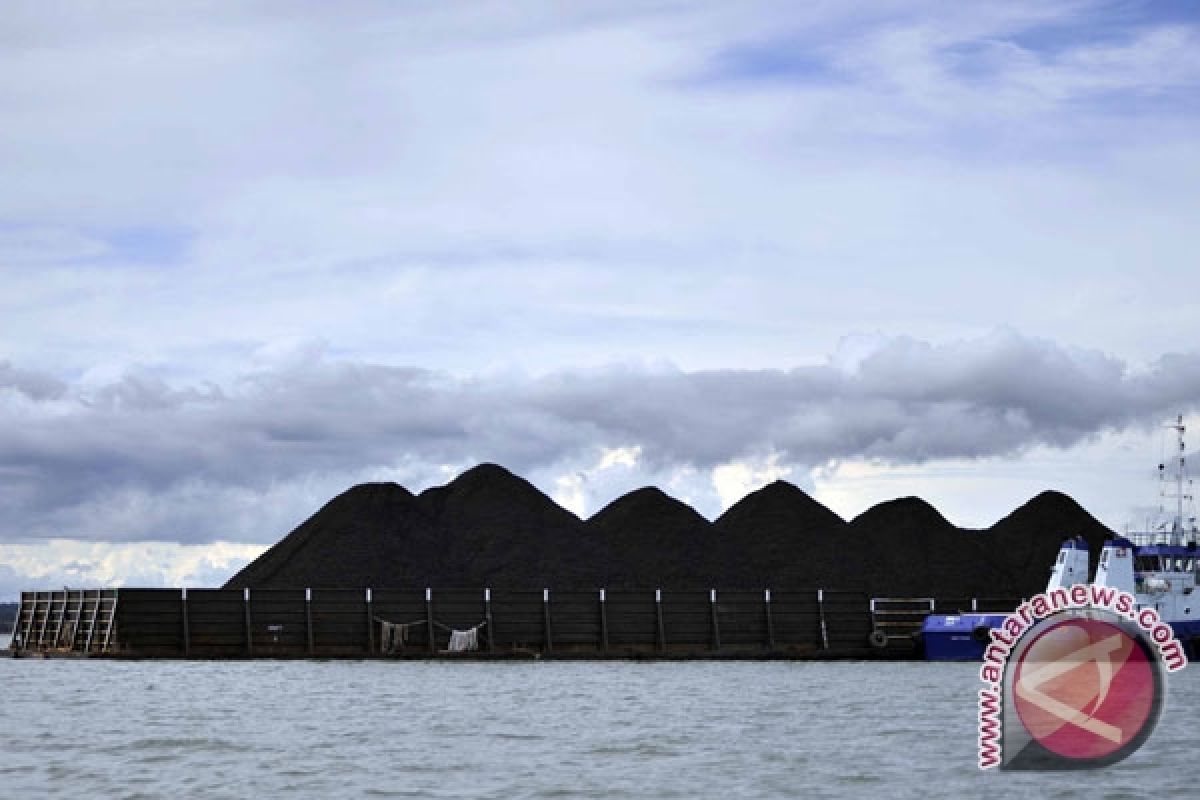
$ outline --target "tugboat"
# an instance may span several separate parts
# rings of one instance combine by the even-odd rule
[[[1186,431],[1181,414],[1170,427],[1177,433],[1179,455],[1174,475],[1168,480],[1165,464],[1159,464],[1160,497],[1175,500],[1174,514],[1168,517],[1165,507],[1160,507],[1160,523],[1141,531],[1127,531],[1125,535],[1109,539],[1103,546],[1093,583],[1134,594],[1138,609],[1153,607],[1172,628],[1177,639],[1186,646],[1192,658],[1200,658],[1200,596],[1194,594],[1200,572],[1199,532],[1194,510],[1185,518],[1185,505],[1191,506],[1194,500],[1187,475],[1184,436]],[[924,621],[921,636],[927,661],[979,661],[991,637],[991,630],[1000,626],[1009,612],[976,612],[951,615],[928,615]],[[1088,546],[1081,537],[1066,540],[1060,548],[1046,591],[1089,582]]]

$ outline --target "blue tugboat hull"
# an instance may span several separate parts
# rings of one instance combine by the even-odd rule
[[[922,639],[924,647],[925,661],[979,661],[983,659],[984,650],[990,639],[989,634],[991,629],[1000,627],[1007,615],[1002,613],[979,613],[973,612],[951,615],[928,615],[922,625]]]
[[[998,613],[965,613],[952,615],[930,615],[926,618],[921,630],[925,661],[981,661],[989,640],[986,632],[1002,625],[1006,615]],[[1170,621],[1176,637],[1187,649],[1190,660],[1200,659],[1200,620]]]

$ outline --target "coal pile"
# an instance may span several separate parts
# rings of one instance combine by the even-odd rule
[[[860,589],[876,595],[1028,596],[1043,588],[1062,539],[1081,534],[1090,544],[1094,565],[1103,539],[1112,533],[1065,494],[1044,491],[987,530],[957,528],[926,502],[912,497],[881,503],[848,522],[793,485],[780,480],[746,496],[712,523],[685,504],[653,488],[638,489],[614,501],[585,521],[565,510],[531,484],[499,466],[484,463],[447,484],[415,495],[397,484],[363,484],[341,494],[227,582],[226,588],[414,586],[523,588],[670,587],[774,587]]]
[[[1006,554],[1004,562],[1014,583],[1026,587],[1021,593],[1027,596],[1043,588],[1050,574],[1057,550],[1060,530],[1083,535],[1089,546],[1089,563],[1093,571],[1098,562],[1104,539],[1114,533],[1085,511],[1069,496],[1057,491],[1044,491],[992,526],[989,530],[996,538],[995,547]]]
[[[449,484],[424,491],[418,496],[393,483],[364,484],[352,488],[335,498],[276,545],[235,575],[226,587],[315,587],[417,586],[462,587],[473,586],[518,587],[542,586],[546,575],[565,585],[582,585],[607,576],[607,552],[584,535],[584,523],[527,482],[496,465],[484,464],[465,472]]]
[[[646,487],[631,492],[617,499],[591,517],[586,524],[585,535],[609,552],[615,566],[607,585],[628,587],[649,586],[683,587],[729,585],[729,576],[716,543],[716,533],[711,523],[689,506],[665,494],[656,488]]]
[[[861,575],[854,573],[861,555],[850,552],[852,543],[845,520],[787,481],[776,481],[746,496],[731,507],[713,523],[728,563],[737,567],[736,582],[746,586],[855,587],[863,583]]]

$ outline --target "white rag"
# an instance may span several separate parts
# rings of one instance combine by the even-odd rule
[[[453,630],[451,632],[448,648],[448,652],[457,652],[474,651],[478,649],[478,638],[477,636],[478,626],[465,631]]]

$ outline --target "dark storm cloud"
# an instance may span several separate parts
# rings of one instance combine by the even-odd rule
[[[205,540],[237,528],[225,516],[254,514],[255,503],[291,483],[318,478],[333,486],[347,477],[404,465],[405,474],[437,476],[439,466],[495,460],[520,473],[572,468],[606,447],[638,447],[648,468],[712,467],[743,456],[775,451],[786,464],[819,465],[834,459],[871,458],[898,464],[1012,454],[1039,443],[1064,448],[1101,432],[1151,423],[1195,407],[1200,399],[1200,353],[1170,355],[1139,371],[1103,353],[1067,349],[1051,342],[1001,332],[981,339],[939,346],[909,339],[881,339],[855,353],[841,352],[825,364],[785,370],[719,370],[688,372],[662,367],[628,366],[552,373],[541,377],[502,375],[462,378],[426,370],[328,361],[317,356],[301,364],[251,373],[224,387],[173,387],[151,376],[132,375],[98,387],[71,386],[35,371],[0,368],[0,466],[4,540],[46,537]],[[230,495],[240,497],[236,509],[226,506]]]

